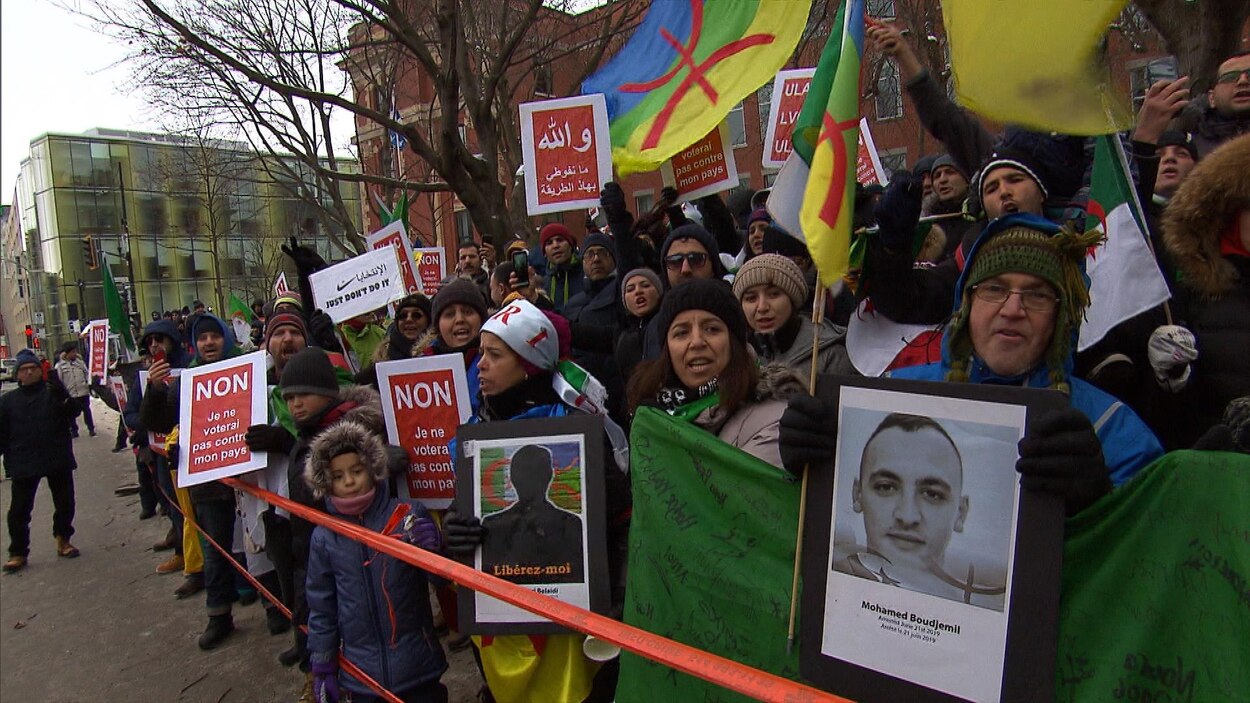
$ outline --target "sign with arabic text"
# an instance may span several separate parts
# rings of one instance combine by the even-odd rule
[[[426,295],[432,297],[439,289],[443,280],[446,276],[446,260],[443,247],[422,247],[413,250],[417,276],[422,290]]]
[[[680,200],[686,201],[733,189],[739,185],[736,164],[726,123],[722,122],[718,128],[676,155],[670,160],[661,165],[661,174],[664,184],[677,190]]]
[[[260,351],[185,370],[179,378],[179,389],[178,486],[183,488],[266,467],[267,455],[262,452],[252,452],[244,439],[249,425],[267,422],[268,392],[266,381],[266,352]]]
[[[88,340],[89,348],[89,375],[93,380],[97,378],[103,379],[107,377],[108,361],[108,341],[109,323],[107,319],[93,320],[89,326]]]
[[[594,94],[520,104],[521,134],[527,209],[529,216],[597,207],[601,187],[612,178],[611,146],[606,106],[603,94]]]
[[[405,295],[401,268],[394,247],[373,250],[312,274],[309,280],[316,306],[326,312],[334,322],[339,323],[368,312],[382,308]]]
[[[399,260],[405,289],[408,295],[422,291],[421,284],[416,275],[413,264],[413,251],[402,220],[397,220],[367,236],[366,241],[370,250],[382,249],[389,246],[395,249]]]
[[[774,81],[769,115],[764,142],[762,166],[771,169],[780,169],[793,151],[791,135],[815,72],[814,68],[779,71]]]

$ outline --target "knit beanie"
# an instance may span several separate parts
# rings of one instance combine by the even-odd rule
[[[1051,341],[1042,358],[1049,370],[1052,388],[1066,392],[1070,390],[1067,380],[1067,362],[1073,352],[1080,324],[1090,300],[1084,266],[1087,250],[1103,239],[1100,230],[1081,234],[1030,214],[1017,214],[996,219],[988,225],[969,254],[969,262],[958,288],[959,308],[945,336],[951,362],[947,381],[967,382],[973,349],[968,324],[972,303],[972,287],[992,277],[1009,272],[1029,274],[1039,277],[1053,287],[1059,298]]]
[[[293,291],[288,291],[276,297],[273,301],[273,309],[276,309],[279,305],[286,304],[292,305],[302,312],[304,308],[300,294]]]
[[[807,300],[808,288],[802,272],[794,262],[781,254],[759,254],[745,263],[738,271],[733,284],[733,293],[740,302],[749,289],[764,284],[776,286],[786,293],[791,301],[795,311],[801,310]]]
[[[324,350],[317,347],[308,347],[294,355],[287,361],[280,378],[279,387],[284,398],[289,394],[312,394],[337,399],[339,392],[337,377],[332,363]]]
[[[688,310],[702,310],[710,313],[721,319],[727,326],[731,335],[735,338],[744,341],[747,337],[747,323],[738,301],[733,295],[730,288],[724,281],[715,279],[693,279],[677,286],[665,294],[658,313],[657,328],[662,338],[666,338],[668,330],[675,318],[681,313]]]
[[[20,368],[25,365],[29,364],[33,364],[37,366],[41,365],[41,363],[35,352],[29,349],[22,349],[17,353],[15,358],[17,363],[16,368]]]
[[[916,178],[922,178],[925,174],[929,173],[933,170],[934,164],[939,155],[930,155],[919,158],[911,171]]]
[[[420,293],[415,293],[407,296],[401,299],[396,303],[395,310],[395,315],[398,319],[401,311],[406,308],[415,307],[421,310],[428,319],[432,319],[432,305],[430,299]]]
[[[582,258],[585,259],[585,252],[591,248],[596,246],[605,248],[613,258],[614,263],[620,261],[614,240],[608,235],[601,232],[591,232],[585,239],[582,244],[581,253]]]
[[[656,289],[657,291],[662,293],[663,287],[660,277],[654,270],[646,267],[640,267],[630,271],[620,278],[621,284],[621,293],[622,303],[624,303],[625,295],[625,289],[630,279],[639,276],[646,278]]]
[[[1164,146],[1179,146],[1184,148],[1189,153],[1191,158],[1196,162],[1199,157],[1192,135],[1180,130],[1165,130],[1158,139],[1156,145],[1156,149],[1161,151]]]
[[[540,247],[545,251],[548,242],[553,238],[560,237],[566,240],[571,247],[576,247],[576,240],[565,225],[561,223],[555,222],[545,225],[540,231]]]
[[[775,223],[766,227],[762,244],[762,253],[778,254],[788,257],[810,257],[810,253],[804,241],[792,235]]]
[[[761,221],[772,224],[772,217],[764,207],[761,207],[754,210],[751,214],[748,220],[748,228],[757,221]]]
[[[475,283],[467,279],[457,278],[443,285],[435,295],[432,302],[431,319],[432,323],[436,323],[441,317],[442,312],[451,305],[457,303],[466,305],[474,309],[484,320],[487,316],[487,308],[480,289]]]
[[[1031,154],[1004,148],[1000,148],[995,150],[975,176],[972,192],[979,201],[983,196],[981,188],[986,177],[995,170],[1006,167],[1014,168],[1025,173],[1038,185],[1044,199],[1049,198],[1049,191],[1043,177],[1045,172],[1041,164],[1036,161]]]
[[[493,333],[518,355],[526,365],[526,372],[551,371],[559,361],[561,348],[559,332],[549,317],[527,300],[520,298],[507,303],[482,325],[481,333]]]
[[[684,239],[693,239],[699,242],[707,251],[714,276],[718,278],[724,276],[726,272],[724,266],[721,261],[719,249],[715,239],[711,234],[699,224],[689,222],[672,230],[665,239],[662,244],[660,253],[661,261],[667,256],[670,248],[674,242]]]
[[[968,175],[959,165],[951,155],[947,154],[943,154],[933,161],[931,171],[935,173],[940,167],[949,167],[953,169],[966,179]]]
[[[287,326],[295,326],[306,341],[308,336],[307,326],[301,314],[287,311],[274,314],[265,321],[263,348],[267,349],[271,337],[280,327]]]

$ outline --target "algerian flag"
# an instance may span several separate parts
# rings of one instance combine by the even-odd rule
[[[1097,137],[1088,208],[1087,227],[1100,227],[1107,235],[1105,242],[1092,250],[1087,257],[1086,270],[1089,277],[1091,302],[1080,330],[1078,350],[1083,351],[1101,340],[1112,327],[1168,300],[1171,294],[1145,236],[1144,216],[1128,173],[1127,161],[1118,137],[1113,134]]]
[[[130,352],[136,351],[136,345],[132,334],[130,321],[108,264],[104,262],[101,266],[104,298],[108,321],[108,325],[112,332],[118,335],[126,349]]]
[[[252,332],[252,327],[250,323],[253,313],[247,304],[235,294],[231,292],[229,303],[229,316],[238,343],[243,344],[249,340]]]

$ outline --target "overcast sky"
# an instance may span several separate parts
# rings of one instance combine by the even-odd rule
[[[86,21],[44,0],[6,0],[0,4],[0,202],[11,204],[21,161],[29,155],[29,141],[43,133],[53,131],[79,133],[93,127],[150,130],[160,127],[145,112],[141,95],[127,91],[128,70],[123,67],[111,67],[125,52],[109,38],[93,31]]]

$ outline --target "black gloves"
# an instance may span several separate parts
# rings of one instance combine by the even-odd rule
[[[312,248],[298,243],[297,237],[291,236],[289,245],[283,244],[280,249],[293,260],[301,277],[305,277],[327,267],[326,261]],[[307,300],[306,305],[312,302]]]
[[[295,441],[290,432],[281,426],[262,424],[249,426],[244,437],[246,444],[251,451],[258,452],[275,452],[283,454],[289,453]]]
[[[602,189],[600,197],[600,204],[602,208],[609,216],[608,220],[617,219],[623,219],[622,215],[628,215],[624,193],[619,184],[615,182],[608,182]],[[618,217],[611,217],[615,215]]]
[[[662,188],[660,201],[657,205],[667,208],[675,204],[680,196],[678,192],[674,187],[668,186]]]
[[[1019,459],[1015,468],[1022,475],[1021,484],[1024,489],[1050,493],[1063,498],[1066,513],[1069,517],[1075,515],[1111,491],[1112,486],[1102,452],[1101,444],[1089,419],[1077,409],[1069,407],[1043,415],[1031,424],[1025,437],[1018,443]]]
[[[471,556],[476,548],[482,543],[484,533],[480,519],[475,516],[462,516],[453,508],[446,513],[443,524],[446,548],[448,552],[461,556]]]
[[[316,345],[329,352],[338,352],[342,350],[335,333],[333,321],[328,314],[317,308],[308,318],[308,329],[311,340]]]
[[[806,393],[791,398],[780,420],[779,447],[784,468],[796,477],[802,477],[805,466],[813,470],[825,467],[832,468],[837,440],[837,408]]]
[[[892,177],[890,183],[874,211],[879,228],[878,237],[881,243],[890,250],[897,251],[906,250],[910,253],[921,211],[923,195],[923,179],[914,178],[908,171],[898,171]]]

